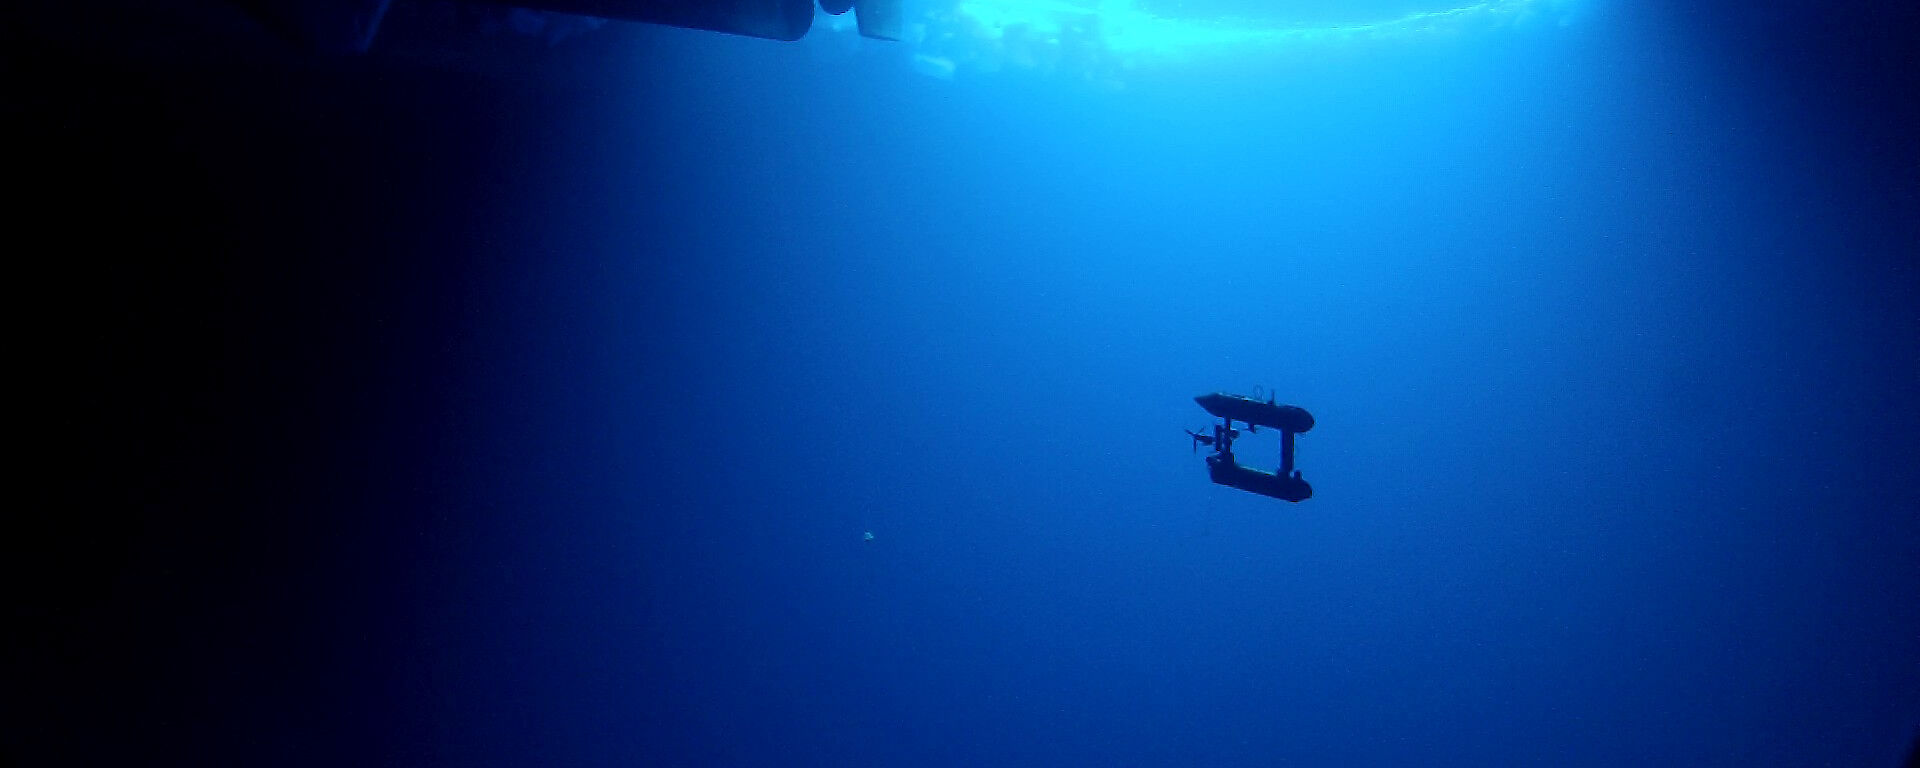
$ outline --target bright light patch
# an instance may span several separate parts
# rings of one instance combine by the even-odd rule
[[[1111,80],[1128,71],[1158,68],[1193,60],[1281,53],[1314,45],[1370,40],[1406,39],[1512,25],[1536,20],[1564,21],[1576,0],[1452,0],[1453,5],[1383,18],[1359,18],[1327,24],[1304,24],[1243,16],[1193,17],[1158,14],[1135,0],[937,0],[908,27],[916,69],[936,77],[951,78],[960,73],[1021,69],[1077,74],[1094,80]],[[825,17],[828,27],[841,28],[846,17]]]
[[[1119,54],[1147,52],[1169,54],[1198,50],[1215,51],[1224,46],[1271,45],[1319,39],[1401,35],[1457,28],[1460,24],[1516,18],[1532,9],[1540,0],[1490,0],[1385,19],[1356,19],[1350,23],[1327,26],[1287,26],[1250,18],[1193,19],[1157,16],[1135,8],[1130,0],[962,0],[953,7],[953,14],[969,21],[991,36],[1003,36],[1008,30],[1024,28],[1031,34],[1056,40],[1062,34],[1091,34],[1106,50]]]

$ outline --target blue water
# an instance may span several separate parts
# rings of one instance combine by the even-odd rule
[[[145,527],[208,564],[147,622],[165,629],[126,665],[164,669],[135,704],[135,744],[256,764],[779,766],[1894,766],[1920,724],[1919,222],[1911,96],[1881,87],[1897,59],[1840,56],[1852,27],[1595,1],[1577,13],[1260,42],[1237,54],[989,60],[979,40],[877,43],[825,28],[796,45],[614,23],[486,67],[379,47],[364,61],[299,66],[232,94],[159,100],[190,165],[207,156],[237,267],[191,285],[221,308],[220,350],[179,385],[227,426],[166,422],[190,456],[155,491],[191,519],[197,493],[213,494],[242,533],[178,533],[169,517]],[[1209,424],[1194,395],[1258,389],[1315,414],[1298,456],[1315,497],[1292,505],[1214,485],[1182,430]],[[133,540],[123,582],[150,589],[194,561]],[[1241,460],[1272,469],[1277,437],[1244,435]],[[1274,22],[1287,30],[1335,21],[1305,11]],[[1365,20],[1399,19],[1411,4],[1380,2]]]
[[[515,223],[519,200],[485,214],[512,233],[497,258],[521,263],[474,308],[471,409],[486,446],[460,445],[437,498],[449,509],[422,568],[439,581],[416,596],[422,650],[397,685],[435,726],[418,753],[461,763],[724,765],[1884,765],[1896,761],[1920,709],[1920,523],[1915,520],[1912,221],[1859,189],[1843,126],[1801,117],[1651,15],[1613,14],[1578,25],[1488,29],[1411,40],[1357,42],[1330,55],[1168,65],[1111,89],[1059,70],[928,77],[879,43],[846,54],[671,32],[651,36],[644,96],[594,95],[591,119],[519,130],[507,151],[539,166],[511,179],[542,219]],[[1179,430],[1206,424],[1193,395],[1260,386],[1318,416],[1299,453],[1316,498],[1292,505],[1212,486]],[[1273,462],[1273,437],[1247,436],[1242,454]]]

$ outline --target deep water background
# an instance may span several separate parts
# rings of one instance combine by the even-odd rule
[[[911,766],[967,765],[1897,765],[1920,725],[1919,183],[1912,13],[1875,4],[1809,9],[1620,2],[1565,28],[1519,28],[1143,74],[1119,90],[1035,73],[929,80],[884,46],[785,45],[618,24],[557,46],[386,49],[358,59],[316,59],[209,3],[124,8],[112,21],[55,8],[16,24],[17,282],[15,376],[27,381],[28,503],[15,510],[6,749],[27,764]],[[1193,395],[1260,386],[1317,415],[1299,458],[1317,497],[1290,505],[1212,486],[1178,430],[1206,424]],[[1274,438],[1249,435],[1241,456],[1273,462]]]

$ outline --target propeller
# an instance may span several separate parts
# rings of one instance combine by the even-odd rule
[[[1191,430],[1183,430],[1189,435],[1192,440],[1192,446],[1193,452],[1197,453],[1197,446],[1203,443],[1211,446],[1215,442],[1213,437],[1197,433]]]

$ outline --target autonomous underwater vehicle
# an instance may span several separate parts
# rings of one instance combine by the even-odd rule
[[[1290,502],[1304,501],[1312,496],[1312,488],[1294,467],[1296,435],[1311,430],[1315,422],[1310,413],[1299,407],[1234,394],[1217,392],[1195,397],[1195,401],[1210,414],[1223,420],[1208,435],[1187,430],[1195,450],[1202,444],[1214,449],[1205,459],[1210,478],[1214,483]],[[1281,461],[1277,474],[1239,464],[1232,449],[1234,440],[1240,436],[1240,431],[1233,426],[1235,421],[1244,422],[1249,432],[1257,432],[1259,426],[1277,430],[1281,433]]]

